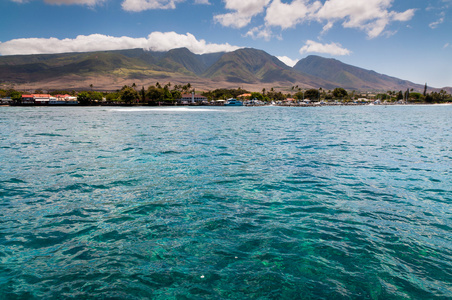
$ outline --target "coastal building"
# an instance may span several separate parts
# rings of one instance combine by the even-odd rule
[[[21,103],[24,104],[35,104],[35,100],[33,95],[31,94],[26,94],[22,95]]]
[[[55,95],[55,97],[57,100],[64,101],[71,96],[68,94],[63,94],[65,95],[60,94],[56,94],[58,95]]]
[[[207,97],[200,95],[198,95],[193,93],[191,94],[182,94],[181,97],[180,102],[184,103],[185,102],[189,103],[202,102],[207,101]]]
[[[11,97],[2,97],[4,98],[0,98],[0,103],[3,104],[9,104],[13,103],[13,101]]]
[[[64,99],[62,100],[56,97],[51,97],[49,101],[49,105],[57,105],[66,104],[66,101]]]
[[[52,96],[49,94],[24,94],[21,99],[22,104],[31,105],[35,104],[40,105],[73,105],[78,104],[77,97],[71,96],[67,94],[65,95],[60,95]]]
[[[66,94],[62,95],[58,94],[59,95],[55,95],[55,100],[51,99],[49,103],[50,104],[65,105],[69,104],[73,105],[74,104],[78,104],[77,97]]]
[[[44,105],[42,104],[46,105],[49,104],[49,103],[51,96],[50,94],[32,94],[32,95],[34,98],[35,104],[39,104]]]

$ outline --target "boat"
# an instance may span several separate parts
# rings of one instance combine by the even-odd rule
[[[224,104],[226,106],[243,106],[243,102],[240,101],[236,99],[232,98],[228,99]]]

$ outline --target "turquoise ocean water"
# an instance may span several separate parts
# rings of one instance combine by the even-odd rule
[[[287,108],[279,107],[189,108],[59,107],[0,107],[0,299],[389,299],[452,299],[452,106],[360,106],[355,107]]]

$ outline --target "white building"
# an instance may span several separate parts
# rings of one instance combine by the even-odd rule
[[[198,102],[202,102],[207,101],[207,97],[201,95],[197,95],[193,93],[189,94],[182,94],[181,97],[180,101],[183,102],[193,103]]]

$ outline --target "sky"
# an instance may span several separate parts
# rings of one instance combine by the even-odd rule
[[[175,48],[185,47],[198,54],[234,50],[245,47],[260,49],[277,57],[289,66],[293,66],[297,61],[310,55],[319,55],[369,70],[437,88],[452,86],[452,0],[247,0],[0,0],[0,55],[55,53],[141,48],[156,51],[165,51]]]

